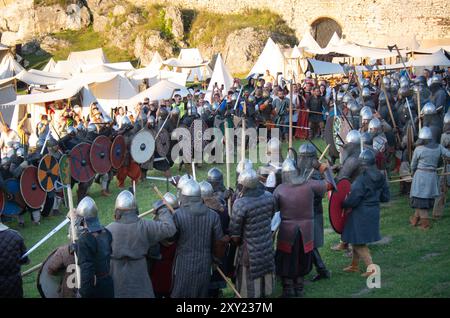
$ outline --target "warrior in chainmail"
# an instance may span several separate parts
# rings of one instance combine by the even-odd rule
[[[443,124],[441,115],[438,112],[435,105],[433,103],[429,102],[423,106],[421,110],[421,114],[423,117],[422,123],[422,127],[429,127],[431,131],[434,143],[440,143],[441,136],[442,132],[442,128]]]
[[[281,183],[281,167],[283,160],[281,153],[281,144],[278,138],[272,137],[267,143],[267,148],[266,155],[267,153],[268,162],[258,168],[257,172],[262,182],[264,182],[266,189],[271,192]]]

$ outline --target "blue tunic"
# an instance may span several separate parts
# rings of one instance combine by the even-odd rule
[[[351,192],[343,203],[343,208],[352,208],[345,225],[342,237],[342,241],[354,244],[365,244],[381,240],[380,229],[380,211],[379,202],[388,202],[390,199],[390,191],[385,176],[374,167],[369,167],[358,176],[351,186]]]

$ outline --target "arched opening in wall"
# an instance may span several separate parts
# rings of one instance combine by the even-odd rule
[[[311,25],[311,30],[312,35],[316,41],[322,48],[326,47],[335,31],[339,37],[342,37],[342,30],[339,24],[334,20],[330,18],[324,18],[320,18],[314,21]]]

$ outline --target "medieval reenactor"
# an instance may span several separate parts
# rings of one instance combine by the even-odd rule
[[[272,293],[274,286],[274,255],[271,225],[272,216],[276,210],[275,201],[273,195],[258,186],[259,180],[256,172],[252,169],[246,169],[239,174],[238,182],[242,187],[239,198],[234,202],[230,225],[230,235],[233,242],[239,246],[236,262],[237,269],[236,280],[236,288],[243,298],[258,298],[268,296]]]
[[[229,198],[225,195],[227,194],[227,190],[224,184],[223,175],[221,171],[217,168],[215,167],[209,170],[207,174],[207,182],[211,184],[213,191],[214,196],[215,196],[221,200],[225,201]]]
[[[258,175],[263,183],[265,184],[267,190],[271,192],[282,182],[281,173],[281,168],[283,160],[281,153],[281,145],[279,139],[272,137],[267,143],[267,149],[266,154],[268,159],[267,163],[259,167],[257,171]],[[271,176],[269,179],[269,175],[275,175],[275,179]]]
[[[414,90],[413,96],[414,104],[417,109],[418,102],[420,98],[420,109],[422,109],[424,105],[430,101],[431,96],[431,92],[428,87],[426,78],[422,75],[417,77],[414,79],[413,92]]]
[[[435,105],[436,109],[440,109],[442,106],[442,113],[444,114],[447,112],[450,101],[450,97],[449,95],[445,90],[442,84],[443,84],[442,77],[440,74],[435,74],[431,79],[430,89],[431,91],[431,102]]]
[[[124,164],[118,169],[116,177],[118,181],[118,188],[124,188],[126,178],[129,177],[134,181],[138,181],[141,176],[141,170],[139,165],[132,159],[129,151],[128,150]],[[133,126],[128,116],[124,116],[121,121],[121,125],[119,129],[118,134],[124,135],[126,147],[128,148],[130,147],[133,136],[137,133],[138,129]]]
[[[374,110],[368,106],[364,106],[360,111],[359,115],[360,121],[359,130],[361,133],[369,131],[368,130],[368,125],[369,123],[372,119]]]
[[[421,116],[423,116],[422,125],[424,127],[429,127],[431,131],[434,143],[440,143],[441,136],[442,132],[442,118],[437,111],[436,107],[433,103],[429,102],[422,107],[421,112]]]
[[[134,195],[130,192],[126,190],[120,193],[117,197],[115,205],[115,221],[106,227],[110,232],[112,236],[111,275],[114,282],[114,294],[116,298],[155,298],[148,271],[146,256],[151,246],[156,244],[161,241],[174,235],[176,231],[170,212],[164,209],[158,211],[163,214],[158,215],[158,221],[146,220],[138,217],[138,210]]]
[[[442,217],[444,208],[445,207],[448,188],[450,185],[450,175],[445,176],[440,176],[440,189],[441,193],[440,196],[436,199],[435,204],[433,210],[433,219],[439,219]],[[441,138],[441,145],[448,150],[450,150],[450,110],[444,117],[444,131]],[[450,161],[448,158],[444,160],[444,173],[450,173]]]
[[[343,203],[343,208],[348,209],[352,209],[347,218],[342,235],[344,241],[352,244],[352,264],[344,269],[345,272],[359,272],[359,262],[361,258],[367,267],[373,264],[369,250],[366,244],[380,240],[380,202],[387,202],[391,199],[386,177],[376,168],[375,161],[375,157],[372,151],[368,150],[364,150],[359,157],[362,172],[351,185],[351,190],[348,196]],[[368,269],[363,275],[366,277],[374,273]]]
[[[373,110],[375,110],[375,104],[369,87],[364,87],[362,90],[362,91],[361,95],[364,102],[364,105],[368,107]]]
[[[219,215],[210,209],[202,202],[200,186],[195,180],[191,179],[184,183],[179,198],[180,204],[180,208],[175,211],[174,217],[174,221],[177,228],[177,247],[175,265],[173,271],[173,288],[171,297],[176,298],[186,298],[207,297],[211,278],[211,270],[213,255],[219,258],[223,256],[226,243],[223,234]]]
[[[437,168],[442,156],[445,159],[450,158],[450,151],[441,145],[434,142],[434,137],[430,128],[425,126],[419,132],[419,145],[415,148],[411,164],[411,169],[413,178],[410,195],[411,201],[410,200],[411,207],[416,210],[414,214],[410,219],[411,225],[416,226],[420,225],[421,229],[427,229],[430,227],[429,214],[429,210],[433,209],[435,200],[440,194],[438,184]]]
[[[157,245],[150,248],[155,251],[159,251],[159,253],[155,258],[153,254],[147,257],[149,265],[149,272],[154,293],[156,298],[169,298],[171,293],[172,285],[172,270],[176,252],[177,245],[176,244],[175,237],[171,237],[160,241]],[[166,216],[170,211],[164,202],[160,199],[152,205],[155,210],[155,216],[153,220],[158,221],[160,215]],[[178,199],[174,194],[167,192],[164,196],[164,200],[174,209],[178,209]]]
[[[228,230],[230,219],[227,209],[225,200],[221,199],[214,195],[214,191],[212,185],[205,181],[199,183],[201,191],[201,196],[204,203],[208,208],[214,211],[219,215],[222,231],[226,235],[228,235]],[[210,284],[209,289],[209,297],[215,298],[219,298],[221,295],[221,290],[226,287],[226,282],[220,275],[217,271],[214,271],[212,275]],[[221,268],[223,272],[227,273],[229,271],[225,267],[227,264],[226,259],[226,255],[220,259],[216,259],[216,265]],[[229,251],[228,244],[226,250]]]
[[[373,138],[372,142],[373,148],[376,152],[376,163],[379,170],[386,171],[387,167],[388,160],[392,160],[389,156],[388,150],[389,146],[388,144],[388,140],[386,136],[386,131],[390,131],[390,127],[385,120],[374,117],[370,122],[368,127],[369,131]]]
[[[76,242],[75,252],[78,257],[78,264],[80,268],[80,273],[81,279],[79,293],[82,298],[114,298],[114,291],[113,280],[110,274],[110,260],[112,252],[112,236],[110,232],[101,225],[98,216],[98,210],[94,200],[91,197],[87,196],[78,203],[76,210],[77,216],[81,217],[84,229]]]
[[[324,231],[323,208],[322,204],[323,194],[314,194],[314,248],[312,251],[312,260],[318,274],[313,279],[313,281],[317,281],[321,279],[325,279],[330,277],[330,273],[327,269],[322,259],[318,249],[324,245]],[[315,170],[311,176],[311,180],[321,180],[323,179],[319,170],[315,169],[318,165],[318,161],[317,152],[313,145],[309,143],[305,143],[300,146],[298,154],[299,156],[297,164],[297,168],[299,171],[299,175],[305,177],[311,170]]]
[[[1,209],[0,211],[0,298],[22,298],[23,296],[22,278],[20,270],[21,266],[29,263],[29,258],[27,257],[21,258],[27,250],[24,243],[24,240],[18,232],[9,228],[1,222]]]

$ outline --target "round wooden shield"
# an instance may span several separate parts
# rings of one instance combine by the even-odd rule
[[[337,190],[333,191],[330,198],[329,203],[329,213],[330,223],[337,234],[342,234],[350,209],[342,209],[342,204],[346,197],[350,193],[351,187],[351,183],[348,179],[344,178],[339,181],[336,186]]]
[[[44,205],[46,198],[47,192],[43,190],[38,179],[39,170],[34,166],[29,166],[23,170],[22,174],[20,178],[20,191],[23,198],[28,206],[34,209],[40,208]]]
[[[339,158],[339,153],[338,149],[336,145],[335,134],[334,128],[335,116],[331,117],[329,117],[326,122],[324,133],[324,138],[326,142],[326,143],[330,145],[329,152],[330,156],[334,157],[335,158]]]
[[[125,138],[121,135],[117,135],[114,140],[111,146],[110,155],[111,164],[114,169],[119,169],[123,164],[126,158],[127,149],[126,146]]]
[[[50,275],[48,270],[49,262],[50,257],[58,250],[56,248],[47,258],[43,263],[38,273],[36,282],[38,291],[42,298],[62,298],[60,292],[64,277],[64,269],[56,275]]]
[[[81,143],[76,146],[70,151],[70,161],[71,175],[76,181],[81,182],[89,182],[95,176],[95,172],[92,168],[90,161],[90,149],[91,145],[87,143]]]
[[[155,149],[155,140],[153,135],[150,131],[146,129],[142,129],[133,137],[130,148],[130,153],[134,161],[139,164],[146,162],[153,156]]]
[[[201,152],[205,146],[206,146],[207,142],[203,137],[204,133],[208,127],[205,121],[201,119],[197,119],[192,122],[192,123],[190,127],[190,131],[192,140],[192,146],[194,150],[195,151],[199,151]]]
[[[156,150],[159,156],[163,157],[167,156],[170,150],[170,135],[168,131],[164,128],[160,131],[160,132],[156,140]]]
[[[56,182],[59,177],[59,164],[55,157],[54,157],[46,153],[39,162],[37,176],[40,186],[44,191],[49,192],[53,191],[55,187]]]
[[[26,204],[20,192],[20,183],[18,179],[10,179],[5,180],[5,189],[8,194],[12,196],[12,200],[6,200],[4,206],[3,214],[8,216],[11,215],[16,215],[23,211],[26,206]]]
[[[62,155],[59,161],[59,173],[60,179],[62,184],[67,185],[71,184],[71,176],[70,159],[68,155]]]
[[[97,137],[94,141],[91,146],[90,153],[90,159],[92,167],[94,171],[100,174],[104,174],[109,172],[111,168],[110,152],[112,143],[108,137],[102,135]]]

